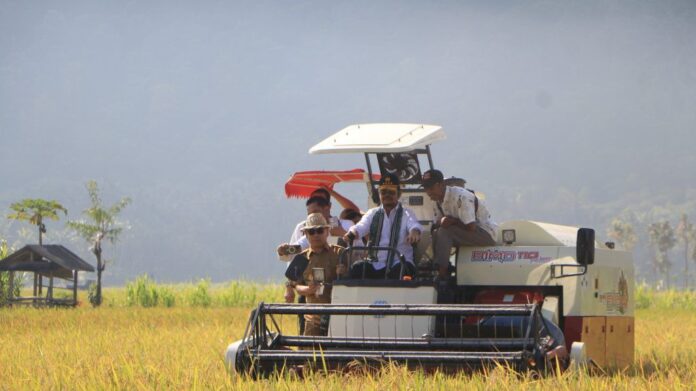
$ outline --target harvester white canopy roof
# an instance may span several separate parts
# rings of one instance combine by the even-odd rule
[[[434,142],[446,139],[446,135],[441,126],[420,124],[380,123],[372,124],[358,124],[349,126],[343,129],[310,148],[309,153],[314,154],[339,153],[355,153],[378,152],[382,153],[405,152],[422,148]]]

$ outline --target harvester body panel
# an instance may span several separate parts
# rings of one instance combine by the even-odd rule
[[[331,317],[330,322],[329,334],[333,336],[350,337],[403,338],[411,338],[434,334],[435,320],[434,316],[422,316],[414,317],[410,322],[405,322],[397,317],[380,315],[364,316],[336,315]],[[401,287],[389,286],[385,287],[357,285],[346,285],[338,283],[333,286],[332,295],[332,303],[384,305],[397,304],[437,304],[437,292],[433,286],[417,286]]]

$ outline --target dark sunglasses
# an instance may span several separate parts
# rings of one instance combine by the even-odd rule
[[[306,229],[304,230],[305,234],[310,235],[318,234],[320,235],[324,233],[325,228],[321,227],[323,228],[312,228]]]

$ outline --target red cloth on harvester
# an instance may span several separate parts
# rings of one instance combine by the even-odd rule
[[[367,173],[362,169],[355,169],[344,171],[304,171],[294,173],[288,180],[285,185],[285,192],[287,197],[306,198],[310,197],[311,193],[315,190],[321,187],[332,189],[336,183],[345,182],[367,182]],[[378,181],[381,175],[378,174],[373,174],[373,180]]]

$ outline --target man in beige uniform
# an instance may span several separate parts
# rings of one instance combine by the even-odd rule
[[[319,268],[323,270],[324,278],[323,283],[331,283],[344,271],[345,267],[339,264],[340,255],[344,249],[339,246],[329,245],[327,241],[330,227],[322,213],[312,213],[307,218],[303,232],[309,243],[309,248],[301,253],[310,261],[302,274],[304,281],[292,281],[288,284],[294,287],[298,294],[305,296],[307,303],[331,303],[331,286],[324,286],[323,292],[319,293],[321,284],[315,280],[313,269]],[[321,323],[321,315],[305,315],[305,322],[304,336],[315,336],[326,335],[326,330],[322,330]]]
[[[450,253],[452,246],[492,246],[496,245],[497,225],[492,220],[485,203],[476,196],[473,191],[460,187],[446,185],[441,171],[432,169],[422,173],[422,185],[426,193],[435,203],[433,227],[433,244],[434,260],[438,266],[438,278],[445,280],[449,277]]]

